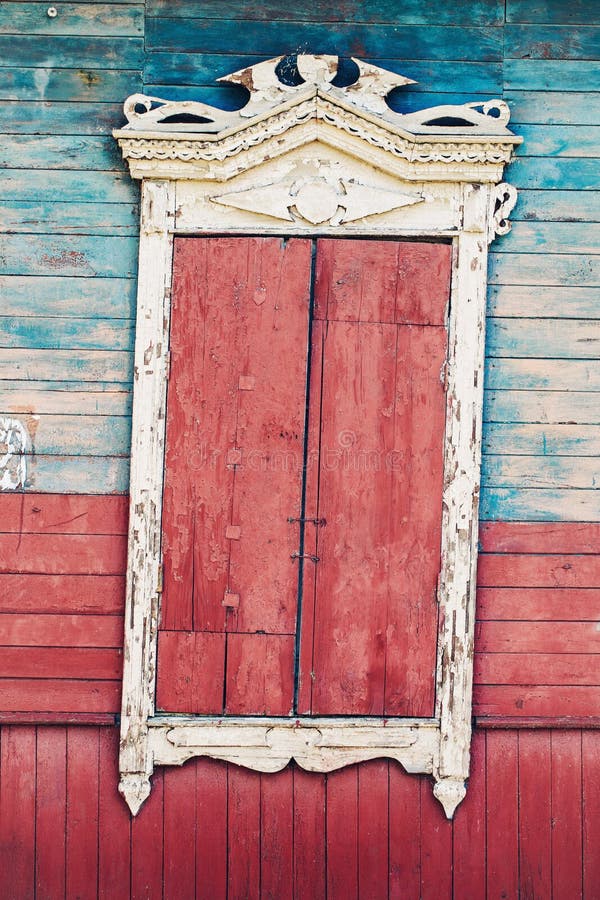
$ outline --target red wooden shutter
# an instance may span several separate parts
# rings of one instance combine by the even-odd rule
[[[299,514],[301,504],[311,252],[311,241],[270,238],[179,238],[175,241],[171,346],[172,357],[167,410],[167,437],[163,524],[164,585],[158,671],[157,705],[172,712],[288,714],[292,708],[298,574],[289,557],[297,548],[297,533],[287,525],[287,517]]]
[[[318,241],[311,337],[305,499],[302,504],[311,276],[311,241],[269,238],[179,238],[175,240],[174,279],[163,523],[164,589],[159,640],[157,707],[171,712],[253,714],[344,714],[432,716],[437,625],[436,581],[439,570],[445,395],[442,381],[447,349],[446,316],[450,274],[450,245],[326,239]],[[295,660],[297,618],[301,621],[300,659]],[[291,559],[300,550],[319,561]],[[298,671],[294,711],[294,666]]]
[[[447,349],[446,310],[449,294],[450,246],[376,241],[324,240],[318,242],[315,317],[313,325],[307,500],[307,515],[326,522],[308,531],[310,552],[320,559],[305,575],[299,701],[300,713],[426,716],[433,715],[437,621],[436,585],[440,564],[442,470],[445,411],[443,375]]]

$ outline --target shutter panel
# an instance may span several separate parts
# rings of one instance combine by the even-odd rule
[[[295,634],[297,611],[297,567],[290,558],[299,545],[297,531],[286,519],[301,514],[308,320],[310,297],[311,241],[270,238],[179,238],[175,240],[171,345],[172,362],[168,395],[163,527],[164,588],[159,642],[158,705],[174,712],[289,713],[292,708]],[[266,684],[278,672],[283,686],[270,701]],[[174,683],[189,686],[174,706]],[[190,632],[208,633],[215,636],[189,642]],[[193,700],[188,697],[191,683],[197,686]]]
[[[293,712],[297,620],[301,623],[296,712],[303,714],[432,716],[434,710],[437,621],[436,583],[440,567],[442,474],[445,410],[443,375],[447,351],[446,321],[452,251],[449,245],[388,241],[322,239],[317,242],[313,322],[309,330],[312,241],[239,238],[176,238],[163,521],[164,592],[162,597],[157,688],[157,708],[172,712],[283,715]],[[310,343],[308,434],[304,439],[309,335]],[[305,462],[305,525],[287,520],[301,518]],[[307,559],[291,561],[301,547]]]
[[[319,241],[313,337],[307,497],[307,513],[328,523],[309,531],[311,551],[320,559],[305,579],[299,713],[332,714],[433,716],[437,618],[436,582],[440,567],[441,513],[445,396],[441,378],[447,351],[447,334],[444,324],[449,293],[450,246],[373,241]]]

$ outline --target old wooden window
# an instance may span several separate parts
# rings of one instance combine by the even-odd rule
[[[158,643],[157,710],[193,714],[434,716],[437,619],[437,580],[440,569],[447,321],[452,249],[449,243],[261,237],[175,238],[163,506],[163,588]]]
[[[383,97],[405,79],[356,60],[360,76],[352,86],[335,87],[336,57],[298,56],[298,86],[280,83],[276,59],[229,76],[251,90],[248,105],[235,113],[134,95],[124,106],[130,125],[116,133],[134,176],[143,180],[133,428],[126,652],[122,722],[121,789],[134,813],[149,793],[152,767],[206,755],[273,772],[293,759],[309,770],[325,771],[379,755],[397,759],[409,771],[430,773],[448,816],[462,799],[468,775],[487,244],[505,230],[516,192],[499,181],[516,139],[507,129],[508,111],[500,101],[402,115],[390,112]]]

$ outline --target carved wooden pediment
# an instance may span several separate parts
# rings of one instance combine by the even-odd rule
[[[405,114],[392,111],[387,95],[412,80],[355,59],[353,83],[343,84],[337,56],[301,55],[264,61],[221,79],[245,87],[249,99],[240,110],[224,111],[200,102],[172,102],[135,93],[124,105],[128,124],[114,132],[134,178],[143,180],[135,364],[124,682],[121,727],[121,791],[135,814],[148,794],[154,765],[180,764],[192,756],[212,756],[263,771],[276,771],[293,759],[311,771],[328,771],[349,763],[380,756],[398,759],[407,770],[433,775],[436,795],[450,817],[465,793],[469,765],[479,478],[481,438],[487,249],[495,234],[506,234],[517,191],[502,181],[503,170],[520,138],[508,131],[509,109],[501,100],[442,106]],[[448,350],[444,378],[447,401],[444,440],[441,567],[438,585],[439,621],[435,713],[431,718],[238,718],[157,714],[155,702],[157,636],[162,586],[161,528],[173,243],[175,236],[219,234],[421,238],[453,244],[453,269],[448,321]]]
[[[509,107],[501,99],[457,105],[444,105],[410,113],[393,112],[385,98],[396,88],[413,80],[354,59],[358,74],[354,83],[346,86],[335,85],[338,57],[297,55],[295,73],[301,82],[291,85],[282,80],[287,62],[284,56],[260,63],[219,79],[246,87],[250,96],[244,108],[227,112],[197,101],[169,101],[136,93],[125,101],[124,112],[129,124],[114,132],[134,177],[140,178],[163,173],[172,178],[188,178],[194,169],[203,178],[222,180],[250,166],[316,140],[355,154],[358,158],[389,157],[384,166],[396,161],[395,171],[412,181],[422,176],[461,180],[465,175],[465,166],[476,167],[478,180],[498,182],[503,165],[510,160],[513,147],[522,140],[508,131]],[[185,169],[176,167],[176,162],[186,163]]]

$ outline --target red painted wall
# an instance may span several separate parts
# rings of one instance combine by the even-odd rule
[[[0,898],[119,897],[213,898],[230,897],[429,898],[600,897],[600,732],[591,727],[600,722],[598,681],[600,566],[596,553],[600,526],[569,524],[484,524],[479,573],[475,708],[477,716],[470,788],[452,824],[445,821],[427,779],[405,775],[396,764],[377,761],[324,776],[308,774],[292,767],[277,775],[260,775],[211,761],[192,761],[180,769],[157,770],[150,800],[134,821],[116,792],[118,735],[114,717],[119,704],[127,503],[123,497],[0,495],[0,721]]]
[[[110,726],[3,726],[0,735],[0,894],[4,900],[75,898],[207,898],[240,898],[322,898],[456,898],[462,900],[523,897],[565,900],[600,896],[600,785],[600,732],[593,730],[478,730],[473,741],[473,769],[469,790],[452,823],[447,823],[426,779],[404,774],[397,764],[375,761],[325,776],[310,775],[292,767],[276,775],[261,775],[212,761],[192,761],[180,769],[157,770],[150,799],[134,821],[116,791],[117,730]]]

